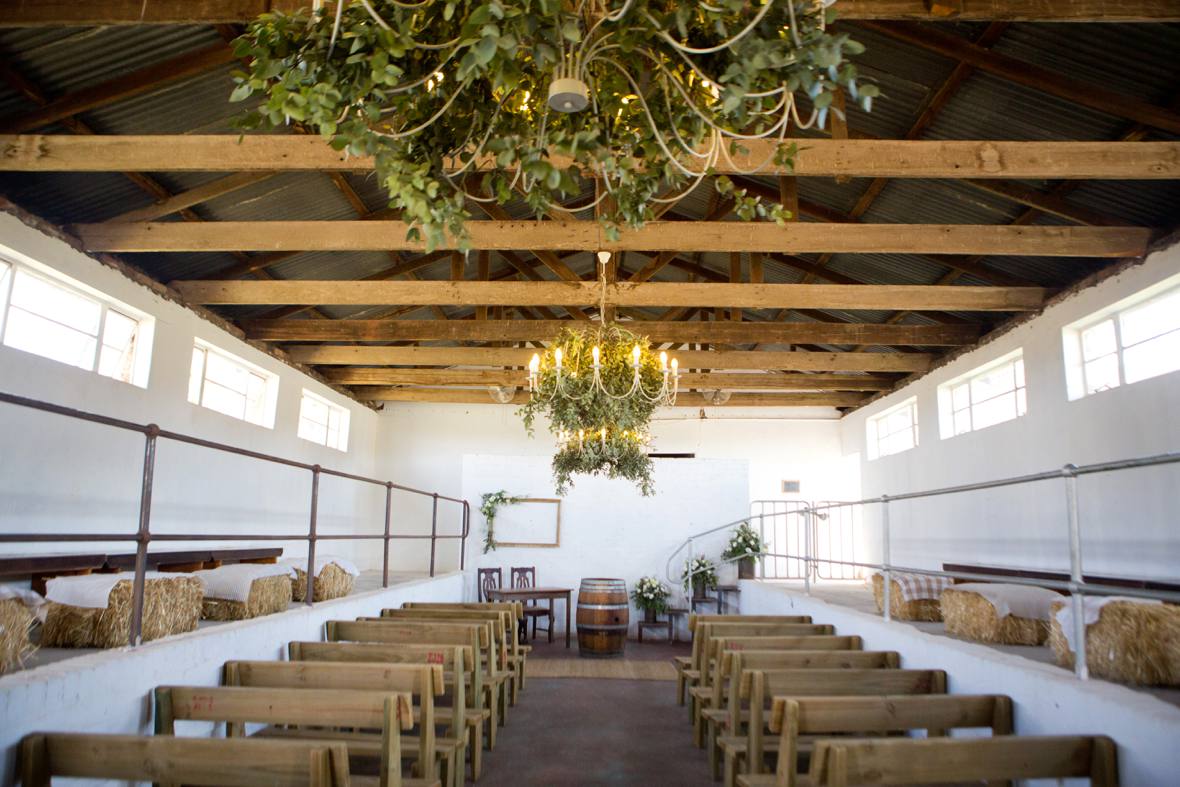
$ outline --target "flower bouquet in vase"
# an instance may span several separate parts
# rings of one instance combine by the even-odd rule
[[[747,522],[743,522],[734,531],[725,550],[722,555],[723,560],[738,562],[738,578],[743,579],[751,579],[755,578],[754,564],[755,558],[766,553],[766,546],[758,532]]]
[[[689,599],[704,598],[707,590],[718,587],[717,566],[713,561],[703,556],[697,556],[686,561],[684,570],[681,575],[685,592],[689,594]]]
[[[631,593],[631,597],[637,608],[644,612],[646,622],[655,622],[657,615],[667,610],[667,601],[672,591],[655,576],[648,576],[640,579],[635,585]]]

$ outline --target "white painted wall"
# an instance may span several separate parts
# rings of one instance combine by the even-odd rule
[[[17,746],[23,735],[38,731],[57,731],[152,734],[152,691],[159,685],[219,686],[221,666],[228,660],[284,660],[288,641],[322,640],[325,621],[378,615],[382,608],[399,606],[406,601],[453,601],[464,597],[466,577],[458,572],[298,608],[266,617],[209,626],[196,631],[146,643],[138,647],[100,651],[0,677],[0,783],[6,783],[14,771]],[[200,734],[192,730],[182,730],[180,734]]]
[[[1176,783],[1176,774],[1180,769],[1180,709],[1151,695],[1101,680],[1079,681],[1069,671],[983,646],[924,632],[903,623],[887,623],[879,617],[807,596],[767,582],[742,581],[741,610],[744,614],[808,614],[817,622],[835,625],[837,633],[862,636],[865,650],[897,650],[902,656],[902,667],[912,669],[942,669],[947,672],[949,693],[1004,694],[1013,698],[1015,733],[1023,735],[1106,734],[1117,742],[1121,787],[1157,787]],[[1035,782],[1050,785],[1056,782]]]
[[[156,318],[150,378],[145,389],[0,345],[0,390],[140,423],[153,422],[169,430],[362,475],[373,475],[376,414],[225,332],[188,309],[164,299],[116,271],[5,214],[0,214],[0,243],[8,250],[31,258]],[[140,435],[0,403],[0,532],[136,531],[139,487],[144,441]],[[202,530],[210,532],[306,532],[310,499],[310,473],[166,441],[159,441],[151,526],[156,533]],[[252,425],[187,402],[190,357],[195,336],[280,376],[275,428]],[[348,532],[369,521],[374,534],[382,531],[384,490],[326,477],[321,481],[319,532]],[[351,411],[351,433],[346,454],[300,439],[296,434],[301,394],[304,387]],[[365,567],[380,567],[379,548],[341,542],[325,549],[357,559]],[[3,553],[95,550],[99,545],[5,544]],[[133,551],[133,543],[106,544],[111,550]],[[305,555],[305,545],[291,544],[286,554]],[[182,545],[156,544],[161,550]]]
[[[1067,399],[1061,328],[1180,272],[1180,245],[1151,255],[1145,262],[1050,307],[1043,314],[841,421],[844,453],[864,457],[865,419],[909,397],[917,395],[920,440],[916,449],[860,464],[864,497],[901,493],[1059,468],[1068,463],[1083,464],[1180,450],[1180,373],[1173,373],[1071,401]],[[1064,483],[1055,482],[891,504],[892,558],[897,564],[936,568],[944,561],[1065,569],[1068,565]],[[1180,509],[1175,492],[1180,466],[1085,477],[1079,480],[1085,568],[1088,572],[1176,578],[1180,553]],[[1028,414],[1010,422],[944,440],[939,438],[936,386],[1018,348],[1023,348],[1028,398]],[[874,548],[868,556],[878,556],[879,520],[869,511]]]

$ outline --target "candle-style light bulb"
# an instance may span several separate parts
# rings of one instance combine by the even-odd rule
[[[558,371],[562,370],[563,358],[563,354],[562,349],[559,347],[555,349],[554,357],[555,359],[555,365]]]
[[[668,356],[666,351],[661,351],[659,358],[660,360],[661,371],[666,372],[667,368]]]
[[[607,430],[605,426],[601,430],[600,441],[600,446],[605,450]]]
[[[593,367],[598,368],[600,364],[600,348],[597,346],[592,347]]]
[[[636,344],[633,349],[632,353],[633,363],[634,366],[638,367],[640,360],[641,354],[641,350],[640,345]]]
[[[678,376],[678,359],[673,358],[671,362],[672,371],[674,376]]]
[[[539,371],[540,359],[539,354],[534,354],[531,359],[529,364],[530,372],[535,375]]]

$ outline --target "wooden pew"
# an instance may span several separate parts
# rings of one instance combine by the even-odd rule
[[[816,742],[809,778],[814,787],[846,787],[850,785],[901,785],[1028,779],[1088,778],[1094,787],[1118,787],[1116,743],[1106,736],[1001,736],[988,738],[958,738],[859,740],[824,740]]]
[[[381,619],[436,621],[441,622],[488,621],[493,624],[500,655],[500,669],[506,673],[507,687],[506,699],[510,705],[515,705],[519,695],[520,686],[520,675],[524,664],[523,655],[520,651],[513,611],[508,609],[494,610],[454,610],[411,608],[395,609],[386,608],[381,611]]]
[[[343,743],[241,739],[184,738],[92,734],[37,733],[25,737],[21,742],[19,771],[23,787],[49,787],[54,776],[141,782],[216,784],[231,787],[269,787],[280,784],[296,787],[348,787],[349,781],[347,750]]]
[[[435,715],[437,722],[449,724],[449,734],[453,737],[469,737],[467,749],[470,755],[473,780],[478,780],[481,774],[484,725],[490,715],[489,709],[478,709],[469,701],[466,690],[467,684],[473,682],[473,655],[470,647],[438,645],[334,642],[289,642],[288,647],[288,659],[293,662],[305,661],[343,663],[356,663],[427,664],[440,666],[444,676],[444,685],[450,687],[451,708],[435,706]],[[458,730],[456,709],[463,709],[462,720],[468,732],[464,733]]]
[[[325,625],[325,639],[330,642],[368,642],[392,644],[456,645],[470,647],[473,654],[484,654],[484,659],[477,655],[472,659],[472,682],[470,698],[476,710],[488,708],[487,699],[489,692],[485,689],[485,658],[494,659],[488,652],[492,649],[489,627],[485,625],[459,624],[400,623],[393,621],[328,621]],[[495,707],[490,707],[488,730],[488,749],[495,749],[500,716]]]
[[[728,731],[737,729],[739,720],[738,696],[740,676],[744,670],[789,669],[897,669],[900,665],[900,655],[894,651],[826,650],[731,650],[725,648],[727,640],[721,639],[720,644],[721,650],[715,664],[711,695],[705,700],[702,715],[705,727],[705,740],[715,780],[721,778],[720,765],[721,752],[719,738]]]
[[[749,719],[745,725],[743,742],[740,716],[733,717],[735,738],[723,738],[721,742],[727,776],[734,784],[739,761],[745,758],[747,773],[761,773],[766,752],[777,747],[777,739],[768,747],[765,740],[767,713],[775,697],[860,696],[875,696],[946,693],[946,673],[941,670],[879,669],[795,669],[743,670],[739,678],[738,701],[748,701]]]
[[[464,748],[462,737],[437,738],[434,696],[443,694],[442,666],[403,664],[259,661],[229,661],[223,665],[223,685],[264,688],[326,689],[410,693],[414,704],[418,735],[403,734],[401,742],[402,756],[417,757],[418,772],[430,777],[442,767],[444,784],[454,784],[457,771],[462,771]],[[268,737],[295,737],[342,740],[348,744],[351,752],[380,755],[380,739],[359,733],[327,734],[322,730],[304,730],[292,728],[272,728],[263,732]],[[460,779],[454,787],[462,787]]]
[[[472,610],[483,610],[506,611],[510,613],[514,627],[524,619],[523,602],[516,601],[512,602],[462,602],[458,603],[438,602],[404,602],[401,608],[406,609]],[[512,664],[516,669],[519,690],[523,690],[526,683],[526,672],[525,665],[527,654],[532,653],[532,646],[521,642],[517,636],[516,647],[517,658]],[[513,660],[511,651],[508,659]]]
[[[774,698],[769,728],[780,735],[777,764],[775,774],[740,774],[737,778],[738,787],[795,787],[799,782],[799,737],[805,735],[858,734],[885,734],[924,729],[930,737],[938,737],[955,728],[990,728],[993,735],[1009,735],[1012,731],[1012,703],[1008,697],[1000,695],[893,695],[878,697],[858,697]]]
[[[677,673],[677,700],[679,705],[686,705],[686,691],[696,658],[698,643],[695,633],[698,623],[717,622],[748,622],[752,623],[765,622],[800,623],[812,623],[811,616],[738,615],[701,615],[693,613],[688,616],[687,625],[693,644],[693,656],[677,656],[672,659]]]
[[[175,735],[175,722],[182,721],[224,722],[228,725],[260,724],[366,728],[382,730],[379,787],[442,787],[438,778],[404,779],[401,772],[401,729],[413,727],[413,709],[410,694],[312,689],[269,689],[236,687],[180,686],[162,686],[154,689],[156,735]],[[364,780],[352,776],[353,783]]]

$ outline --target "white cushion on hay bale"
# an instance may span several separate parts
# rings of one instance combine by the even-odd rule
[[[45,613],[45,600],[36,591],[0,584],[0,675],[19,665],[37,648],[30,641],[30,630],[39,616],[43,621]]]
[[[42,631],[42,647],[119,647],[128,644],[132,614],[134,572],[57,577],[47,581],[48,612]],[[192,573],[145,572],[144,602],[141,637],[145,641],[195,629],[200,615],[201,603],[201,583]]]
[[[1033,586],[998,583],[965,583],[951,586],[944,591],[941,598],[941,609],[947,632],[977,641],[1013,645],[1041,645],[1047,640],[1052,603],[1061,599],[1061,595],[1052,590]]]
[[[194,573],[204,586],[204,600],[202,604],[202,617],[211,620],[239,620],[286,610],[291,602],[290,566],[278,564],[256,564],[242,563]]]
[[[1151,600],[1122,597],[1084,597],[1083,602],[1083,620],[1086,627],[1086,657],[1089,671],[1092,676],[1141,685],[1180,686],[1180,607]],[[1049,641],[1059,665],[1073,669],[1077,644],[1074,640],[1073,603],[1067,599],[1055,601]]]
[[[951,578],[903,572],[891,572],[890,612],[892,617],[899,620],[907,620],[933,622],[941,621],[940,598],[943,591],[954,584]],[[878,612],[883,612],[884,581],[882,572],[875,572],[866,582],[871,585]]]
[[[313,601],[320,601],[347,596],[352,592],[354,580],[361,573],[355,564],[344,558],[328,555],[317,555],[315,562],[315,578],[313,584]],[[293,598],[296,602],[305,600],[307,558],[285,558],[280,564],[291,568]]]

